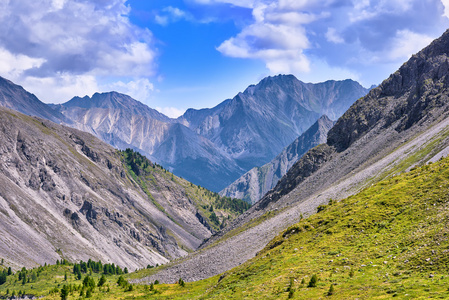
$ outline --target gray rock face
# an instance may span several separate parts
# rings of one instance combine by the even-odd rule
[[[237,161],[239,165],[245,169],[249,169],[255,166],[260,166],[270,161],[307,129],[322,115],[326,114],[332,119],[336,119],[344,113],[354,101],[366,94],[368,90],[351,80],[337,81],[327,81],[323,83],[314,84],[301,82],[292,75],[280,75],[263,79],[259,84],[251,86],[231,100],[227,100],[214,108],[203,110],[188,110],[178,121],[210,140],[221,149]]]
[[[231,157],[216,147],[212,142],[173,120],[126,95],[112,92],[110,93],[94,94],[92,98],[86,97],[82,98],[76,97],[64,104],[55,106],[55,109],[74,122],[71,126],[93,134],[110,144],[120,149],[131,148],[137,150],[170,170],[179,176],[211,189],[216,190],[232,181],[244,172]]]
[[[90,134],[56,124],[46,120],[28,116],[6,108],[0,108],[0,237],[0,252],[7,261],[16,265],[30,267],[38,264],[53,263],[62,256],[72,261],[93,259],[111,262],[133,269],[163,263],[187,254],[186,250],[195,250],[204,239],[210,236],[212,231],[205,220],[198,220],[198,208],[196,188],[185,181],[173,178],[161,169],[152,168],[151,180],[147,182],[145,191],[124,165],[120,152]]]
[[[381,123],[383,127],[388,127],[394,124],[395,130],[399,132],[404,131],[423,119],[433,119],[429,111],[447,105],[447,95],[446,91],[449,81],[449,64],[448,60],[449,36],[447,31],[443,36],[421,51],[411,57],[409,61],[387,79],[378,87],[374,89],[365,97],[353,105],[338,121],[335,127],[329,132],[328,143],[333,146],[339,151],[346,149],[353,143]]]
[[[233,198],[239,198],[254,204],[266,194],[270,190],[275,187],[278,182],[287,172],[293,165],[297,161],[310,149],[318,145],[326,142],[327,138],[327,133],[335,123],[324,114],[309,129],[296,139],[293,143],[288,146],[277,156],[270,162],[260,167],[253,168],[222,191],[220,193],[221,195]]]
[[[291,225],[298,222],[301,217],[315,213],[318,205],[325,204],[331,199],[339,200],[354,194],[373,183],[418,165],[433,161],[448,153],[449,145],[449,30],[430,45],[414,56],[386,80],[363,98],[358,100],[337,122],[329,132],[327,142],[308,151],[279,182],[279,183],[248,211],[223,230],[214,235],[202,246],[202,250],[144,280],[149,281],[156,279],[163,282],[173,282],[180,277],[186,280],[196,280],[209,277],[227,271],[251,258],[282,230]]]

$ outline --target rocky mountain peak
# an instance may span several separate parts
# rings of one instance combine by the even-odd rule
[[[71,108],[76,107],[86,109],[98,108],[107,109],[120,110],[125,111],[131,113],[135,115],[147,115],[155,119],[166,122],[170,122],[170,118],[140,102],[127,95],[113,91],[111,92],[99,93],[95,93],[92,97],[86,96],[82,97],[75,97],[62,105],[66,108]]]
[[[369,92],[367,96],[361,99],[351,106],[348,110],[338,121],[328,134],[328,144],[335,147],[339,152],[343,151],[370,130],[376,127],[388,127],[393,124],[396,131],[400,132],[419,122],[424,122],[427,114],[431,110],[442,106],[448,101],[449,79],[449,31],[446,31],[443,35],[421,51],[413,56],[394,73],[380,85]]]

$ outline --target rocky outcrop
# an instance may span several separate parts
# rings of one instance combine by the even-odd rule
[[[278,201],[281,197],[289,193],[306,179],[323,166],[327,162],[332,159],[332,156],[336,150],[326,144],[321,144],[310,150],[297,162],[293,166],[271,191],[268,192],[255,206],[255,210],[263,210],[271,203]]]
[[[132,173],[125,164],[123,154],[90,134],[56,124],[46,120],[30,117],[6,108],[0,108],[0,237],[0,253],[12,266],[29,267],[54,262],[62,256],[71,261],[92,259],[112,262],[133,269],[164,263],[174,258],[180,257],[197,248],[213,232],[206,219],[198,220],[198,211],[205,203],[206,192],[145,159],[147,168],[138,172],[141,176]]]
[[[233,198],[239,198],[254,204],[266,194],[270,190],[275,187],[278,182],[287,172],[293,165],[297,161],[310,149],[318,145],[326,142],[327,138],[327,133],[335,123],[324,114],[309,129],[296,139],[293,143],[288,146],[275,158],[270,162],[261,167],[257,167],[252,169],[243,175],[237,180],[225,189],[219,193],[222,195]]]
[[[408,62],[404,64],[378,87],[374,89],[365,97],[353,105],[338,121],[336,125],[329,133],[328,143],[336,147],[339,152],[346,149],[352,144],[381,123],[382,127],[388,127],[394,124],[395,131],[402,132],[417,123],[432,119],[433,117],[430,111],[447,106],[448,98],[446,91],[449,85],[449,60],[448,56],[449,42],[449,35],[445,34],[422,51],[412,56]]]

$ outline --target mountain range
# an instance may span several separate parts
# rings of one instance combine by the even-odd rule
[[[400,296],[405,298],[442,297],[447,294],[448,211],[449,119],[449,31],[413,56],[385,80],[351,105],[336,122],[321,114],[307,130],[297,124],[295,130],[304,131],[271,162],[240,179],[255,185],[242,190],[256,200],[268,186],[274,186],[250,207],[246,201],[224,197],[179,177],[135,151],[132,141],[147,142],[142,129],[152,127],[157,133],[152,154],[163,148],[168,160],[189,147],[208,151],[206,146],[197,148],[198,138],[240,167],[265,160],[264,154],[274,150],[274,146],[264,152],[257,147],[258,137],[279,134],[282,126],[291,131],[295,119],[308,118],[305,112],[333,114],[336,104],[327,103],[325,109],[310,99],[298,105],[287,99],[303,88],[290,76],[270,77],[212,109],[190,110],[177,120],[168,118],[119,93],[96,94],[91,98],[76,98],[61,106],[42,106],[37,98],[7,80],[1,80],[1,104],[17,109],[0,107],[0,254],[0,292],[10,298],[10,288],[36,290],[39,296],[75,295],[108,298],[235,298],[312,298],[335,297],[344,299],[356,297],[385,298]],[[108,275],[107,286],[100,288],[90,276],[100,279],[100,273],[87,271],[83,281],[70,274],[74,269],[66,263],[89,259],[99,260],[135,270],[148,267],[125,277]],[[115,148],[89,133],[39,117],[21,114],[18,108],[30,114],[40,114],[59,123],[70,122],[75,126],[120,143],[125,150]],[[40,266],[30,271],[22,268],[60,260],[65,260],[63,266]],[[279,120],[267,110],[277,105],[284,113]],[[228,131],[232,124],[243,130]],[[334,87],[344,82],[325,82]],[[257,103],[256,99],[265,99],[267,104]],[[157,286],[159,282],[173,284]]]
[[[324,115],[281,153],[259,176],[271,175],[255,184],[273,183],[278,170],[292,166],[264,196],[250,207],[245,201],[223,197],[178,177],[129,147],[125,150],[118,150],[91,134],[41,118],[28,116],[9,108],[0,107],[0,250],[2,254],[0,292],[10,286],[34,289],[27,281],[27,270],[7,275],[6,267],[35,266],[61,259],[72,261],[93,259],[128,267],[132,270],[151,265],[127,278],[135,282],[149,285],[135,288],[123,278],[108,280],[112,291],[129,297],[202,298],[269,298],[294,297],[296,284],[306,298],[333,296],[339,288],[343,298],[362,295],[383,298],[398,295],[418,297],[433,295],[427,284],[437,288],[439,293],[447,293],[447,208],[449,136],[449,29],[441,37],[413,56],[388,78],[357,101],[334,123]],[[190,139],[168,139],[167,149],[178,142],[188,144],[196,136],[210,142],[216,150],[239,163],[258,152],[249,147],[232,154],[224,144],[229,140],[222,120],[241,121],[249,126],[248,121],[264,109],[253,112],[231,108],[248,106],[257,89],[274,78],[269,78],[211,110],[188,111],[189,117],[172,120],[146,107],[142,114]],[[85,123],[86,129],[97,134],[113,122],[128,122],[138,126],[148,121],[142,116],[127,118],[140,112],[139,103],[116,92],[72,99],[73,106],[46,107],[60,113],[47,116],[62,123],[62,117],[80,122],[92,112],[91,121]],[[2,104],[32,109],[40,105],[37,99],[5,79]],[[40,287],[48,295],[51,286],[81,281],[68,275],[65,267],[65,276],[58,275]],[[268,124],[252,127],[252,134],[265,135]],[[98,296],[112,298],[109,287],[95,290]],[[59,268],[38,267],[36,272],[48,277],[49,271]],[[178,284],[155,287],[155,281]],[[237,111],[244,112],[239,118],[227,118]],[[135,130],[129,130],[128,136],[139,138]],[[151,268],[154,264],[169,263],[161,267]],[[323,292],[324,285],[330,286],[327,294]],[[206,280],[186,285],[184,281],[196,281]],[[270,90],[280,91],[270,83]]]
[[[317,84],[303,83],[290,74],[266,78],[256,85],[251,86],[232,99],[227,100],[213,108],[198,110],[190,109],[177,119],[171,119],[127,96],[116,92],[95,94],[91,97],[75,98],[63,104],[51,106],[55,111],[70,121],[62,123],[89,132],[110,144],[121,149],[129,147],[139,151],[183,178],[215,191],[220,191],[253,167],[262,165],[270,161],[307,129],[324,113],[328,114],[331,118],[339,116],[357,99],[366,94],[367,90],[353,80],[337,81],[329,81]]]

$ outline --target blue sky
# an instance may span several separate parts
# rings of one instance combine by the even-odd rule
[[[293,74],[304,82],[319,82],[331,79],[353,79],[368,87],[385,79],[413,54],[441,35],[449,26],[449,0],[199,0],[16,0],[12,1],[0,0],[0,75],[21,85],[45,102],[62,103],[73,97],[114,90],[125,93],[174,118],[188,108],[211,107],[243,90],[268,75]]]

